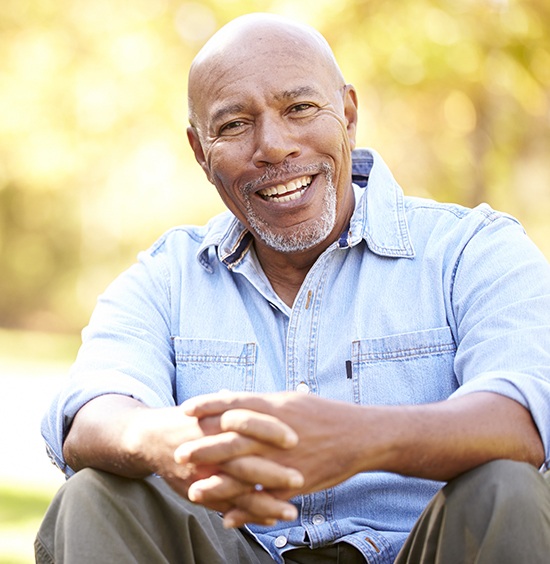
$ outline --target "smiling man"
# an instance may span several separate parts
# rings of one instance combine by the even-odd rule
[[[225,27],[203,48],[193,63],[189,78],[190,127],[188,137],[198,161],[227,206],[254,237],[255,252],[274,289],[290,307],[305,275],[318,256],[345,231],[354,209],[354,195],[351,186],[351,150],[354,144],[358,102],[352,85],[346,85],[330,49],[321,35],[297,25],[275,25],[275,17],[268,20],[263,17],[247,18],[249,28],[246,44],[241,39],[243,22]]]
[[[83,335],[83,345],[68,381],[44,419],[43,431],[51,458],[70,478],[53,501],[36,540],[37,562],[360,563],[543,563],[550,553],[550,488],[544,476],[550,460],[550,266],[514,219],[483,204],[474,210],[405,196],[375,150],[355,150],[357,99],[354,88],[345,82],[327,42],[313,29],[277,16],[254,13],[234,20],[215,34],[195,58],[189,76],[190,143],[197,160],[229,209],[203,227],[183,226],[169,231],[103,294]]]

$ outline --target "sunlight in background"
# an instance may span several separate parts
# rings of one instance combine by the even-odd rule
[[[372,146],[382,154],[407,193],[473,205],[483,201],[517,216],[543,251],[550,256],[550,16],[546,3],[535,0],[268,0],[0,0],[0,326],[71,334],[66,336],[0,330],[0,375],[5,393],[0,399],[3,429],[17,429],[17,433],[3,433],[0,478],[0,562],[32,562],[32,539],[47,500],[62,478],[46,459],[37,429],[43,410],[77,351],[77,332],[87,321],[99,292],[167,229],[179,223],[202,223],[225,208],[197,165],[184,135],[187,124],[186,85],[188,67],[199,48],[217,28],[237,15],[253,11],[269,11],[300,19],[318,28],[331,43],[345,76],[359,91],[359,145]]]
[[[540,247],[550,256],[548,232],[550,152],[550,21],[542,6],[534,0],[403,0],[398,7],[386,0],[229,1],[123,0],[4,0],[0,9],[2,40],[0,44],[0,223],[0,325],[73,332],[85,323],[98,293],[165,230],[178,223],[203,223],[224,206],[196,163],[185,139],[187,70],[196,51],[217,28],[236,15],[251,11],[271,11],[303,20],[319,28],[331,43],[347,79],[358,87],[360,102],[359,145],[371,145],[381,152],[408,193],[474,205],[483,200],[518,216]]]

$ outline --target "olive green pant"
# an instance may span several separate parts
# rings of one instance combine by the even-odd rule
[[[88,468],[71,478],[59,491],[46,514],[35,543],[36,561],[40,564],[139,563],[268,564],[274,561],[252,537],[234,529],[224,529],[217,514],[183,500],[160,479],[130,480]],[[395,562],[399,564],[508,564],[547,564],[550,560],[550,473],[545,479],[533,468],[526,464],[507,461],[496,461],[477,468],[451,481],[437,494],[419,519]],[[349,564],[364,563],[365,559],[351,545],[341,543],[313,551],[307,548],[284,553],[286,563]]]

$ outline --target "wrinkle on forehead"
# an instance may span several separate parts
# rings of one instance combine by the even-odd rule
[[[189,117],[193,126],[196,119],[195,112],[196,104],[201,94],[212,85],[212,81],[235,68],[252,57],[264,57],[268,61],[266,71],[270,73],[269,60],[276,55],[283,55],[288,64],[292,64],[292,58],[311,57],[311,68],[322,69],[337,84],[343,84],[344,80],[330,47],[322,35],[315,29],[303,24],[272,14],[248,14],[232,21],[218,31],[204,46],[195,58],[191,66],[188,85],[189,107]]]

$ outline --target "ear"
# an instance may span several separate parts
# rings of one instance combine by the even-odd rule
[[[197,130],[192,126],[187,127],[187,137],[196,159],[199,164],[205,173],[209,181],[212,183],[212,178],[211,178],[205,155],[199,137]]]
[[[351,84],[345,85],[344,96],[344,113],[346,118],[348,137],[352,151],[355,147],[356,143],[356,134],[358,115],[358,102],[356,90]]]

